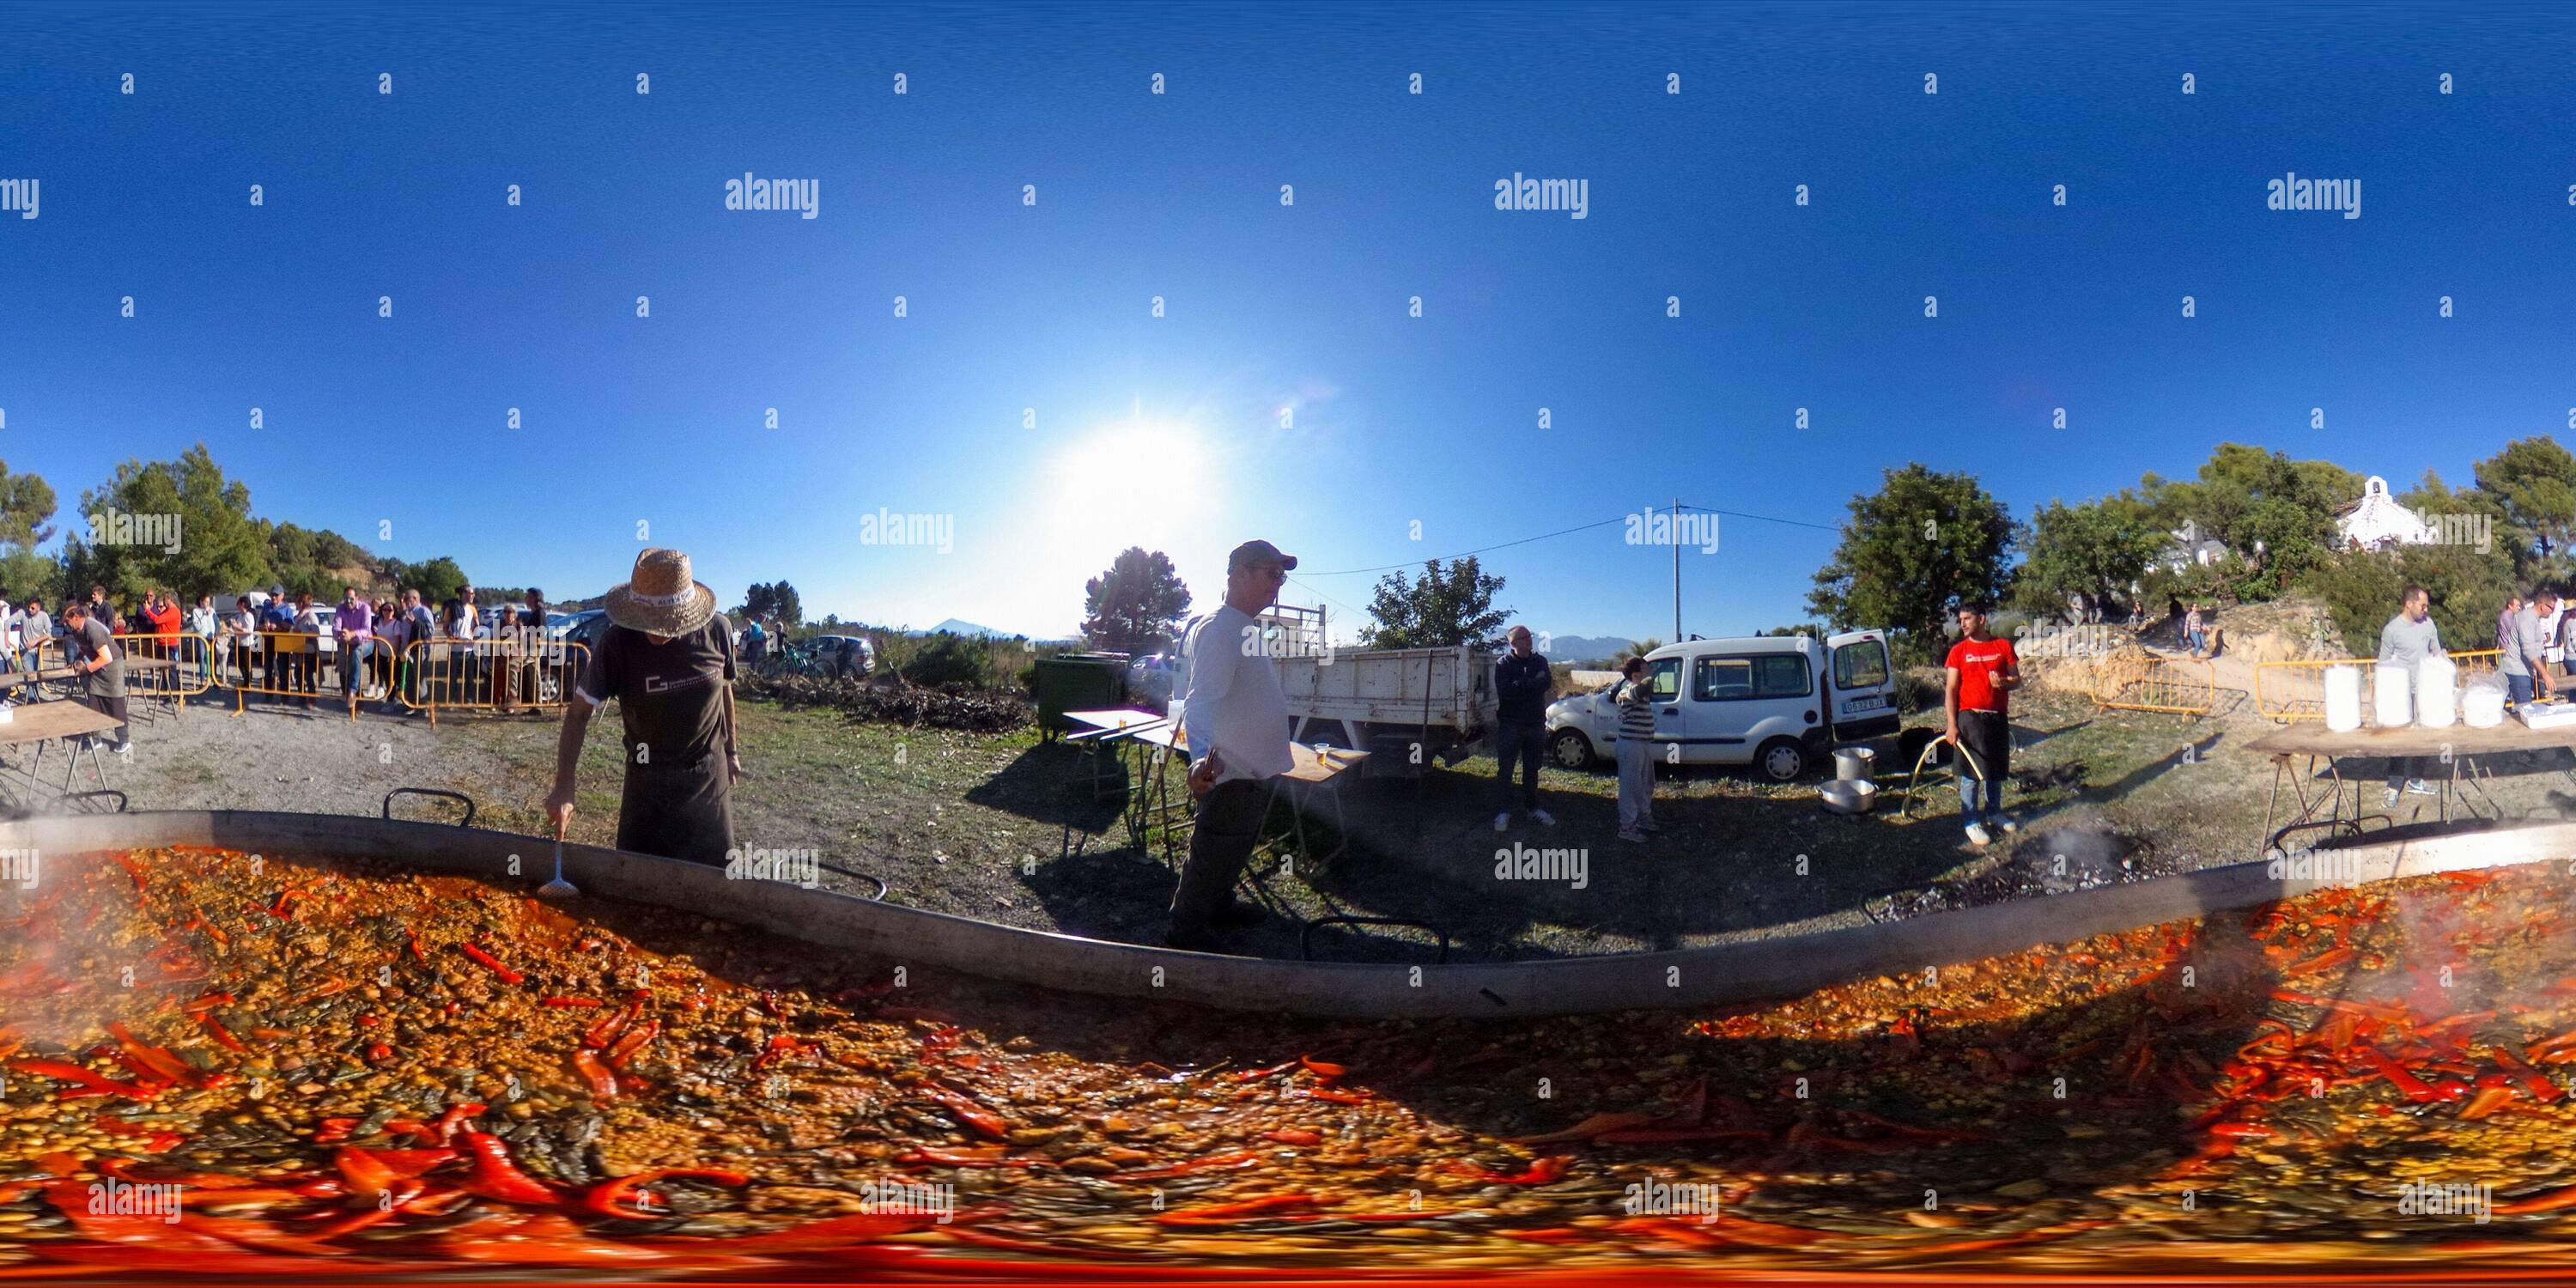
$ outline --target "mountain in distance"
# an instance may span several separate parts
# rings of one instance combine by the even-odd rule
[[[959,619],[949,618],[928,629],[927,634],[949,633],[971,638],[1008,638],[1008,633]]]

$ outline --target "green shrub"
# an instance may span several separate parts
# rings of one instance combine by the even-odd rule
[[[989,682],[991,654],[983,642],[944,632],[917,641],[909,659],[898,668],[905,680],[918,685],[962,684],[980,687]]]
[[[2494,648],[2495,619],[2514,583],[2511,555],[2499,548],[2483,553],[2468,545],[2405,546],[2395,553],[2350,552],[2333,555],[2306,576],[2301,585],[2327,605],[2346,651],[2353,657],[2375,656],[2382,627],[2398,611],[2400,594],[2407,583],[2422,584],[2428,591],[2431,615],[2446,650],[2457,652]]]

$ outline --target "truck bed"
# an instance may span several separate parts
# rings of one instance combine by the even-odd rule
[[[1292,719],[1301,717],[1442,728],[1469,735],[1492,727],[1497,709],[1492,655],[1471,645],[1433,648],[1339,651],[1318,657],[1278,658],[1275,665]]]

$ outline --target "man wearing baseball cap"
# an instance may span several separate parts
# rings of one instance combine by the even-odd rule
[[[1181,714],[1191,759],[1187,785],[1200,804],[1188,859],[1171,905],[1166,945],[1196,951],[1221,951],[1215,927],[1256,925],[1266,913],[1233,897],[1234,886],[1255,844],[1275,786],[1273,780],[1293,767],[1287,705],[1257,616],[1275,602],[1286,575],[1298,562],[1265,540],[1251,540],[1230,552],[1225,602],[1187,631],[1182,651],[1191,661]]]
[[[733,847],[729,788],[740,776],[732,687],[736,673],[729,621],[717,613],[714,592],[693,580],[688,555],[655,547],[639,554],[629,583],[610,590],[603,605],[611,626],[602,631],[561,726],[554,786],[545,803],[560,839],[572,816],[577,762],[592,710],[612,699],[619,700],[624,730],[621,746],[626,765],[616,845],[619,849],[723,867]]]

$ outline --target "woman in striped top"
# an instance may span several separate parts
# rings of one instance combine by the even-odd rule
[[[1647,665],[1642,657],[1630,657],[1624,665],[1622,686],[1617,701],[1620,717],[1614,749],[1618,776],[1619,840],[1643,843],[1645,832],[1657,829],[1652,814],[1653,768],[1650,742],[1654,726],[1653,697],[1650,686],[1643,681]]]

